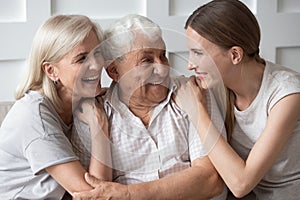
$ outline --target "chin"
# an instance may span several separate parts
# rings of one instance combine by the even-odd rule
[[[100,93],[101,95],[101,87],[100,87],[96,89],[85,89],[82,94],[82,97],[86,98],[90,98],[98,96]]]
[[[152,93],[152,99],[157,103],[159,103],[163,101],[167,98],[168,92],[169,89],[163,86],[161,87],[154,93]]]

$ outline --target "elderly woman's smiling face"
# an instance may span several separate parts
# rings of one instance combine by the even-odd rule
[[[168,60],[166,56],[165,44],[161,37],[154,41],[150,41],[146,36],[140,36],[137,36],[135,41],[131,47],[132,50],[124,55],[119,59],[114,62],[117,75],[114,80],[119,83],[120,87],[120,97],[122,101],[139,101],[142,99],[145,104],[150,105],[155,105],[159,103],[164,100],[167,96],[170,79],[169,74],[169,65]]]

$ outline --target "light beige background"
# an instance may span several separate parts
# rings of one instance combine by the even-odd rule
[[[188,55],[185,42],[184,31],[184,23],[190,13],[197,7],[204,3],[208,2],[208,0],[0,0],[0,93],[0,101],[10,101],[14,100],[14,91],[27,65],[27,60],[33,35],[42,22],[52,15],[64,13],[69,14],[84,14],[90,17],[105,28],[115,19],[130,13],[137,13],[148,17],[160,25],[164,30],[164,36],[167,43],[168,55],[170,62],[177,74],[183,74],[190,75],[186,69]],[[268,60],[290,67],[300,72],[300,0],[243,0],[257,17],[261,26],[262,32],[261,52],[262,56]],[[110,81],[105,72],[103,74],[103,86],[109,85]]]

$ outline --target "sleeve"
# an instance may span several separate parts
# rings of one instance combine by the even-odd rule
[[[276,74],[273,74],[270,79],[272,79],[273,83],[271,82],[268,89],[271,93],[266,92],[265,95],[270,95],[270,98],[267,97],[266,99],[269,99],[268,106],[268,110],[267,112],[269,113],[273,106],[279,101],[285,97],[292,94],[300,93],[300,74],[295,72],[291,72],[288,70],[284,70],[286,71],[281,71]]]
[[[39,103],[34,110],[39,112],[32,112],[31,123],[27,126],[26,133],[31,139],[26,142],[26,146],[24,148],[24,152],[34,174],[38,174],[39,173],[46,168],[53,165],[60,164],[76,160],[78,159],[74,152],[71,144],[65,133],[67,130],[63,128],[64,124],[58,118],[58,116],[55,111],[52,107],[45,103]]]
[[[73,153],[72,147],[67,138],[62,134],[53,134],[41,137],[34,140],[29,144],[26,150],[26,156],[30,164],[32,170],[35,175],[39,173],[46,168],[53,165],[60,164],[76,160],[78,160],[77,156]]]

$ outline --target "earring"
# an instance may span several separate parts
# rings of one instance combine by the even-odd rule
[[[54,80],[53,82],[55,86],[56,85],[58,84],[58,80]]]

